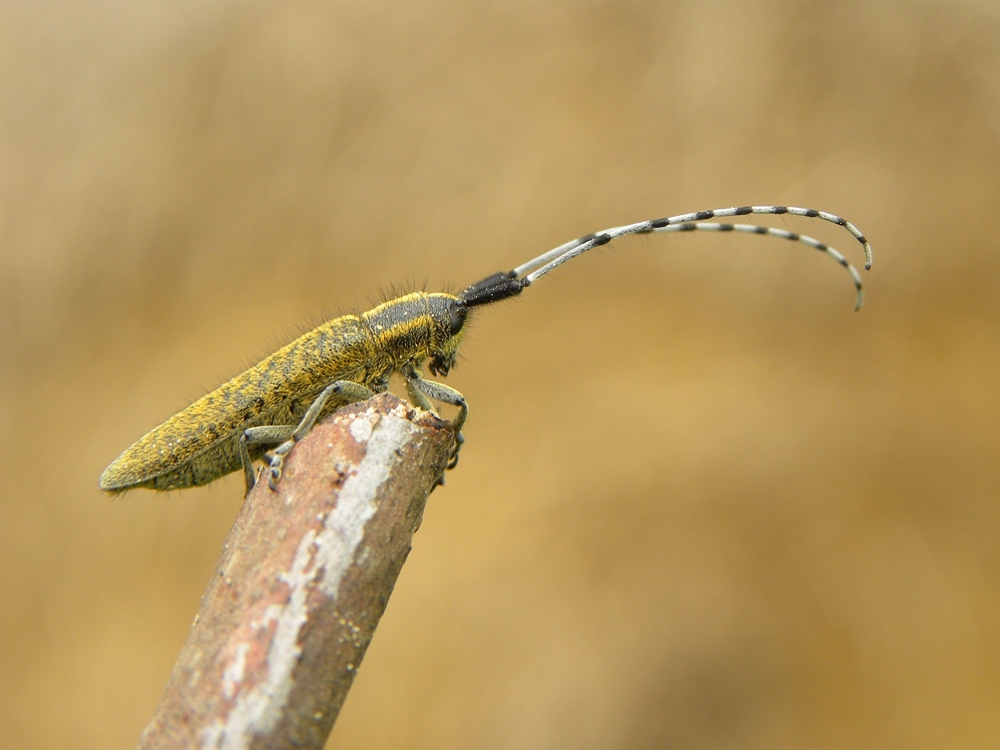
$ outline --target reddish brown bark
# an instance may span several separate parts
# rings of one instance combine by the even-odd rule
[[[443,471],[455,441],[449,425],[426,413],[416,411],[389,393],[341,410],[313,430],[290,454],[276,493],[260,481],[249,494],[224,545],[220,562],[153,718],[141,737],[139,748],[323,748],[408,553],[427,498]]]

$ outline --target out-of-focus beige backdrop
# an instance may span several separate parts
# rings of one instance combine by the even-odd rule
[[[97,475],[139,435],[323,316],[363,307],[394,282],[455,289],[586,232],[658,216],[747,202],[821,207],[853,219],[872,239],[877,257],[861,314],[844,271],[815,251],[764,237],[659,234],[619,242],[559,270],[513,302],[482,312],[449,380],[472,404],[461,465],[432,497],[414,548],[329,744],[335,748],[995,748],[1000,742],[1000,261],[1000,6],[993,2],[155,2],[4,3],[0,8],[0,435],[5,486],[0,512],[0,745],[14,748],[131,748],[152,713],[242,497],[240,476],[185,493],[100,495]],[[772,224],[824,238],[861,265],[860,247],[842,230],[813,220],[777,218]]]

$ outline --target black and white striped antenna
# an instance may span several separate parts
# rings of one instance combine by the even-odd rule
[[[746,224],[709,222],[708,219],[758,214],[773,215],[788,214],[819,219],[844,227],[863,247],[866,270],[871,268],[872,262],[871,246],[863,234],[856,226],[837,215],[815,209],[787,206],[742,206],[696,212],[641,222],[607,229],[573,240],[551,250],[508,272],[495,274],[469,287],[458,297],[467,307],[488,304],[520,293],[522,289],[561,265],[589,250],[626,235],[659,232],[706,231],[723,232],[738,232],[765,235],[802,243],[825,253],[848,271],[856,290],[855,312],[862,306],[864,296],[862,280],[856,268],[836,249],[814,238],[782,229]]]

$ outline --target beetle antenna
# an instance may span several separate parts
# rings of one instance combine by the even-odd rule
[[[848,270],[856,289],[856,310],[860,308],[863,301],[862,281],[858,272],[839,251],[811,237],[779,229],[746,224],[711,223],[704,221],[709,218],[763,214],[778,215],[789,214],[821,219],[845,227],[864,247],[866,270],[872,266],[871,247],[864,235],[851,223],[836,215],[808,208],[777,206],[742,206],[691,213],[607,229],[564,244],[516,268],[511,274],[522,277],[525,287],[550,271],[586,251],[607,243],[618,237],[631,234],[644,234],[653,232],[708,231],[726,232],[731,231],[768,235],[792,241],[797,241],[824,252]]]

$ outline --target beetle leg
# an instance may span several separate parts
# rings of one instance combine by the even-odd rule
[[[245,478],[247,495],[256,483],[256,477],[252,467],[252,460],[247,446],[251,444],[272,443],[279,443],[288,439],[295,428],[290,425],[269,425],[249,428],[245,430],[238,440],[238,447]]]
[[[314,400],[297,426],[287,435],[287,439],[272,451],[268,474],[268,485],[272,491],[276,491],[276,484],[281,478],[285,458],[297,442],[303,438],[314,426],[326,402],[331,395],[336,395],[340,401],[346,404],[353,403],[371,398],[374,394],[371,390],[364,386],[354,382],[341,380],[333,383],[326,387]]]
[[[408,393],[411,403],[423,410],[435,414],[437,413],[425,395],[414,387],[413,382],[413,378],[406,378],[406,384]],[[419,379],[419,374],[415,374],[414,377]]]
[[[407,380],[408,389],[412,392],[414,391],[426,398],[459,407],[459,412],[451,424],[455,434],[456,445],[447,469],[452,469],[457,465],[459,451],[464,441],[464,437],[461,431],[467,419],[468,413],[468,406],[465,398],[460,392],[446,385],[433,381],[425,380],[414,370],[410,370],[403,373]]]
[[[263,426],[249,428],[244,431],[243,438],[247,445],[281,442],[289,438],[295,427],[291,425],[267,425]]]
[[[247,446],[247,439],[245,431],[240,437],[238,441],[238,449],[245,480],[245,495],[248,495],[256,483],[256,478],[251,459]]]

